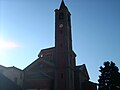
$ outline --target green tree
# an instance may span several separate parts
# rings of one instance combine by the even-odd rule
[[[111,61],[112,62],[106,61],[108,62],[104,62],[104,66],[101,66],[99,71],[100,71],[101,74],[100,75],[98,81],[99,82],[98,86],[98,90],[120,90],[120,75],[118,67],[114,64],[116,63],[114,63]]]

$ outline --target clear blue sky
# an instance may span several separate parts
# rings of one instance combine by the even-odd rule
[[[21,69],[23,69],[32,62],[36,59],[38,54],[41,49],[48,48],[54,46],[55,41],[54,36],[55,38],[55,21],[54,10],[60,6],[61,0],[0,0],[0,65],[9,66],[15,66]],[[99,67],[104,64],[102,63],[105,61],[111,61],[115,62],[118,67],[120,68],[120,0],[65,0],[65,3],[67,6],[72,15],[71,21],[72,25],[72,32],[73,48],[77,55],[77,65],[82,64],[86,64],[91,80],[97,82],[98,77],[99,73]]]

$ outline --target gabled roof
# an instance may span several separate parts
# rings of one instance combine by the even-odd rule
[[[89,80],[90,78],[85,64],[81,65],[79,65],[75,67],[75,71],[80,72],[85,75]]]
[[[25,68],[24,71],[27,70],[28,70],[33,67],[37,65],[39,62],[39,65],[42,61],[43,62],[50,66],[54,66],[54,64],[46,61],[42,58],[39,58],[37,59]]]
[[[0,67],[5,68],[7,67],[0,65]]]
[[[14,66],[10,67],[7,67],[0,65],[0,70],[8,70],[13,69],[18,71],[22,71],[22,70]],[[1,73],[2,73],[2,72],[1,71]]]
[[[19,71],[23,71],[22,70],[14,66],[10,67],[7,68],[11,69],[14,69]]]
[[[43,58],[39,58],[32,63],[24,69],[24,73],[25,73],[25,75],[28,75],[28,77],[27,78],[33,78],[33,79],[36,78],[36,74],[38,78],[40,79],[40,76],[41,78],[46,78],[46,79],[53,79],[53,76],[48,71],[46,71],[46,69],[48,69],[49,68],[51,70],[52,69],[53,70],[54,64],[49,62],[45,60]],[[30,77],[31,75],[32,77]],[[29,74],[31,74],[29,75]],[[45,69],[45,70],[44,70]],[[35,76],[35,77],[34,77]]]
[[[7,67],[0,65],[0,68],[2,68],[6,69]]]
[[[55,50],[55,47],[53,47],[49,48],[43,49],[39,52],[38,57],[41,57],[41,54],[52,52]]]

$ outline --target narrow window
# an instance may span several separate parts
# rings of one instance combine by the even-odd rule
[[[63,78],[63,73],[61,73],[61,78]]]
[[[61,43],[60,45],[61,49],[63,46]]]
[[[60,30],[61,35],[62,34],[62,30]]]
[[[59,14],[59,19],[62,20],[64,18],[64,14],[62,13]]]

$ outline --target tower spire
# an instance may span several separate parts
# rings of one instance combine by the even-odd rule
[[[60,9],[63,8],[65,8],[66,7],[64,1],[64,0],[61,1]]]

